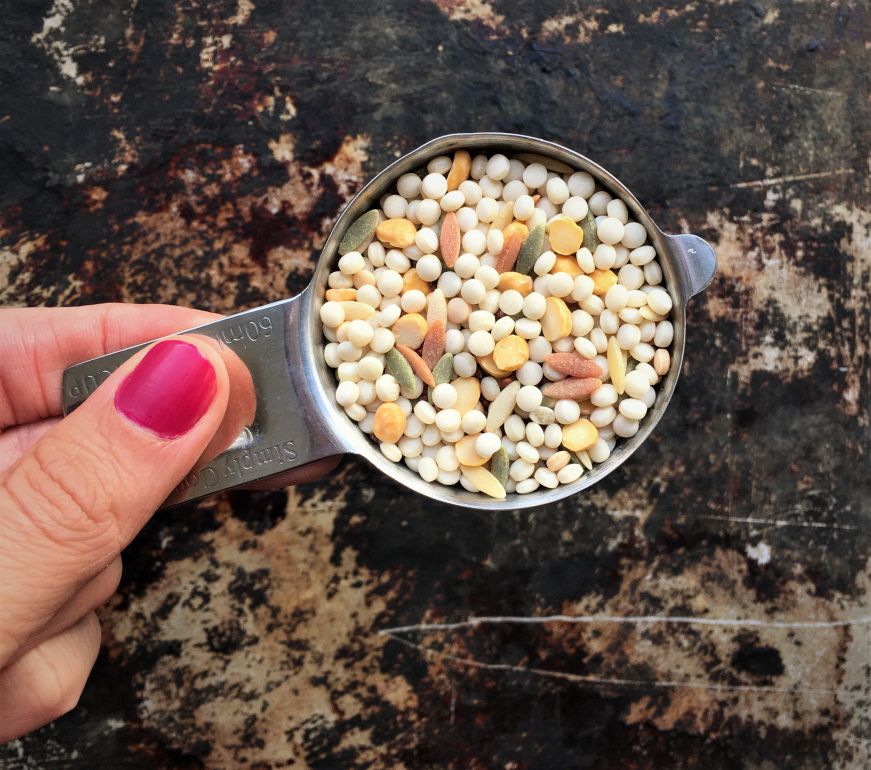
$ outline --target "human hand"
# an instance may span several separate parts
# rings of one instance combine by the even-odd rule
[[[120,553],[200,458],[214,456],[227,447],[254,415],[254,392],[249,373],[239,359],[208,338],[189,335],[164,340],[136,354],[102,384],[75,412],[61,420],[61,375],[68,365],[216,319],[212,314],[161,305],[100,305],[76,309],[0,309],[0,742],[14,738],[64,714],[75,706],[100,648],[100,630],[94,610],[114,593],[121,575]],[[308,481],[334,466],[334,460],[297,469],[270,480],[271,486]]]

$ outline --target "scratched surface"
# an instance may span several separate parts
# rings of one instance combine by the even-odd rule
[[[227,312],[288,296],[303,287],[336,212],[364,180],[401,152],[452,130],[510,130],[557,140],[595,158],[628,184],[666,230],[699,232],[717,247],[721,271],[709,291],[690,305],[685,369],[674,400],[656,435],[624,466],[587,494],[545,509],[496,516],[439,506],[408,495],[351,458],[322,483],[276,493],[235,492],[157,516],[128,550],[120,594],[102,612],[105,647],[78,710],[55,724],[0,749],[3,768],[712,768],[862,768],[871,765],[871,518],[869,468],[871,401],[871,194],[869,190],[871,10],[862,2],[540,2],[465,0],[292,3],[249,0],[9,0],[0,27],[0,303],[55,306],[113,300],[174,302]]]

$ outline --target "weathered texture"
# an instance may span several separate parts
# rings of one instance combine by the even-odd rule
[[[355,188],[399,153],[448,130],[502,129],[554,139],[590,155],[628,184],[665,229],[697,231],[717,246],[721,270],[710,290],[690,305],[684,378],[659,430],[627,464],[588,494],[541,511],[494,515],[451,509],[404,494],[362,462],[348,459],[334,479],[285,493],[235,493],[157,515],[128,551],[120,595],[102,612],[106,648],[77,712],[0,751],[3,768],[354,768],[867,767],[871,762],[871,516],[868,460],[871,449],[871,233],[868,5],[856,2],[599,3],[464,0],[296,3],[268,0],[6,2],[0,32],[0,247],[0,303],[77,304],[109,300],[178,302],[226,312],[284,297],[303,288],[331,222]],[[670,616],[737,621],[729,625],[618,620],[627,616]],[[463,621],[472,615],[502,618],[491,623],[436,629],[396,627]],[[504,618],[558,615],[586,616],[588,622],[509,622]],[[818,621],[818,627],[781,627],[777,621]]]

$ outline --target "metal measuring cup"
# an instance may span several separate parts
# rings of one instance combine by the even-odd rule
[[[631,192],[608,171],[581,155],[560,145],[528,136],[500,133],[472,133],[441,136],[404,155],[373,178],[353,199],[339,217],[326,242],[311,282],[300,295],[240,313],[184,331],[208,336],[235,352],[250,370],[257,398],[255,419],[231,447],[212,460],[194,468],[166,502],[172,504],[195,499],[216,492],[251,483],[325,457],[345,453],[359,454],[389,477],[408,488],[435,500],[474,509],[518,509],[552,503],[592,486],[626,461],[656,427],[671,399],[681,370],[684,348],[687,301],[707,287],[716,272],[716,258],[712,247],[695,234],[667,235],[660,231]],[[659,384],[656,401],[633,438],[620,440],[609,458],[581,476],[576,482],[524,495],[511,494],[501,501],[467,491],[460,487],[427,482],[403,465],[390,462],[333,399],[337,380],[322,357],[325,343],[319,313],[341,236],[352,222],[379,202],[402,174],[423,168],[434,157],[461,149],[509,154],[533,153],[590,173],[598,185],[625,202],[633,217],[647,229],[649,241],[656,249],[673,306],[670,318],[674,327],[670,369]],[[63,376],[63,400],[65,414],[75,408],[113,371],[146,343],[68,367]]]

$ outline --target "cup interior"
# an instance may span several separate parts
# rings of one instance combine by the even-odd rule
[[[681,368],[684,347],[686,299],[679,293],[677,258],[668,241],[627,187],[602,167],[580,154],[556,144],[528,136],[498,133],[449,134],[432,140],[394,162],[369,181],[349,203],[337,220],[325,244],[304,300],[300,321],[304,357],[314,365],[307,366],[315,405],[324,412],[320,417],[346,451],[362,455],[379,470],[407,488],[440,502],[483,510],[507,509],[512,510],[550,504],[588,488],[612,472],[630,457],[656,427],[671,399]],[[481,152],[501,152],[510,157],[519,153],[532,153],[564,163],[574,169],[591,173],[599,186],[625,202],[633,217],[647,229],[649,242],[656,248],[664,276],[664,283],[674,303],[671,318],[675,330],[671,348],[672,360],[670,371],[657,386],[657,399],[634,438],[620,440],[609,458],[583,474],[576,482],[549,490],[541,489],[527,495],[511,494],[501,501],[467,491],[458,485],[450,487],[426,482],[404,465],[389,461],[337,404],[333,398],[336,382],[334,374],[324,360],[324,339],[319,314],[327,286],[327,278],[337,262],[337,247],[343,233],[354,220],[378,203],[382,196],[393,189],[401,174],[423,169],[429,160],[440,155],[451,154],[460,149]]]

